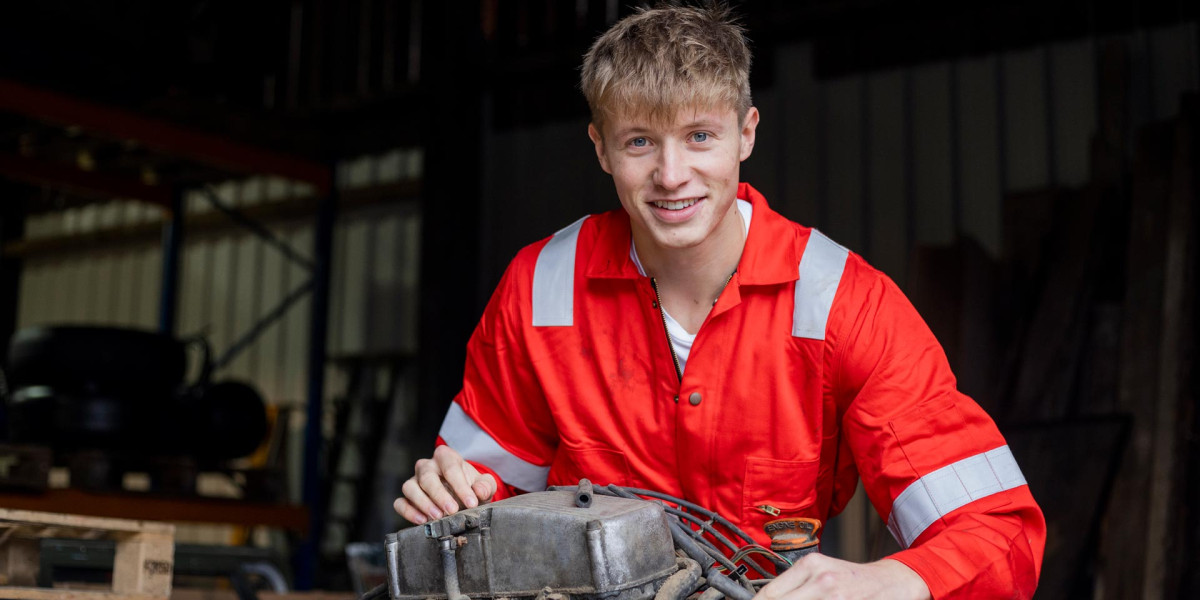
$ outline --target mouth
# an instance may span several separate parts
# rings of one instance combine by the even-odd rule
[[[652,203],[658,208],[671,211],[676,211],[683,210],[696,204],[699,200],[699,198],[691,198],[687,199],[677,200],[672,201],[668,200],[660,201],[653,201]]]

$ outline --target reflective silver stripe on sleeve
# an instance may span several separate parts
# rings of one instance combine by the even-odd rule
[[[541,326],[571,326],[573,322],[573,295],[576,249],[579,230],[588,217],[586,216],[554,234],[552,238],[541,250],[537,259],[533,278],[532,301],[532,325],[536,327]]]
[[[451,447],[465,458],[485,465],[495,471],[507,484],[526,491],[541,491],[545,489],[550,468],[536,465],[517,457],[503,448],[469,416],[464,412],[459,404],[452,402],[438,435]]]
[[[908,548],[928,526],[947,514],[971,502],[990,495],[1027,484],[1009,448],[1005,445],[961,460],[927,474],[911,484],[896,498],[888,522],[888,528],[902,548]]]
[[[799,278],[796,284],[792,333],[794,337],[824,340],[827,321],[848,255],[848,250],[834,242],[817,230],[813,229],[799,264],[798,271]]]

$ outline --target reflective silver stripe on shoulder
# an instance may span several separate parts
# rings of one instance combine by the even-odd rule
[[[792,336],[824,341],[827,321],[849,252],[817,230],[813,229],[799,264],[798,271],[799,278],[796,282]]]
[[[532,325],[536,327],[541,326],[571,326],[573,322],[573,296],[576,250],[578,235],[583,223],[589,217],[585,216],[554,234],[551,240],[541,249],[536,264],[533,278],[532,301]]]
[[[439,435],[447,444],[465,458],[485,465],[495,471],[507,484],[526,491],[541,491],[545,489],[550,468],[536,465],[517,457],[503,448],[472,419],[463,410],[459,404],[455,402],[451,406],[442,425]]]
[[[922,477],[908,486],[895,500],[888,522],[888,528],[901,546],[907,548],[933,523],[953,511],[971,502],[990,495],[1027,484],[1009,448],[1005,445],[984,453],[975,455],[941,468]]]

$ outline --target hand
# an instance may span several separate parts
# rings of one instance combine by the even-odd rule
[[[415,524],[422,524],[431,519],[439,519],[446,515],[455,513],[462,507],[472,508],[491,500],[497,489],[497,484],[493,475],[480,473],[449,446],[444,445],[436,447],[432,459],[417,460],[414,476],[404,483],[401,490],[403,495],[394,501],[394,508],[402,517]]]
[[[930,599],[930,593],[922,578],[905,565],[897,561],[885,559],[872,563],[862,564],[845,561],[814,553],[805,556],[759,591],[754,600],[800,600],[836,598],[846,600],[882,598],[898,598]]]

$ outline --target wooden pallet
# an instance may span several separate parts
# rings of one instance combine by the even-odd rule
[[[19,600],[166,600],[170,597],[174,554],[174,525],[165,523],[6,509],[0,508],[0,599]],[[39,539],[48,537],[116,540],[116,548],[111,589],[100,590],[88,589],[34,588],[39,561]]]

